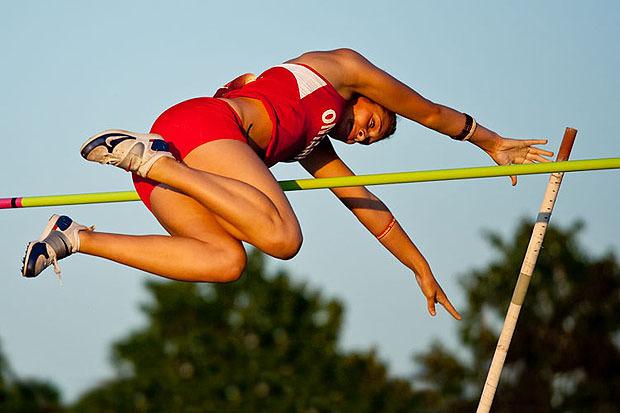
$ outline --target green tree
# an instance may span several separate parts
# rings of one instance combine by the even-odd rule
[[[60,394],[56,387],[50,383],[45,381],[34,379],[23,380],[17,378],[11,370],[8,362],[0,351],[0,412],[5,413],[21,413],[44,412],[54,413],[63,411],[60,401]]]
[[[618,336],[620,324],[620,273],[618,264],[613,254],[593,258],[578,244],[577,237],[583,226],[579,223],[567,229],[549,227],[508,354],[493,406],[493,412],[616,412],[620,403],[620,356]],[[460,329],[461,350],[456,354],[437,342],[428,352],[415,356],[421,367],[416,376],[428,385],[430,395],[435,397],[430,405],[430,411],[445,412],[474,411],[480,394],[531,233],[532,223],[523,222],[512,239],[506,240],[495,234],[489,234],[487,238],[499,257],[481,270],[477,270],[462,280],[467,296],[467,306]]]
[[[291,282],[286,273],[266,274],[262,254],[252,252],[245,276],[237,282],[224,285],[159,282],[146,283],[152,300],[142,308],[148,319],[147,325],[114,345],[113,357],[117,371],[116,377],[85,394],[75,403],[74,410],[81,412],[224,412],[411,412],[420,401],[407,381],[388,378],[386,369],[373,352],[361,353],[345,353],[337,347],[344,307],[337,301],[324,299],[318,292]]]

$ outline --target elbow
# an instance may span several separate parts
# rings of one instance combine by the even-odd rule
[[[363,58],[361,54],[358,52],[350,48],[337,48],[339,49],[332,50],[331,53],[341,58],[350,60],[352,59],[356,59]]]
[[[348,48],[340,48],[334,50],[331,52],[333,56],[339,63],[343,69],[350,73],[355,73],[368,66],[369,62],[363,55],[356,51],[352,49]]]
[[[433,103],[429,101],[429,107],[427,111],[425,111],[424,116],[420,117],[419,123],[428,128],[438,131],[442,129],[444,115],[443,106]]]

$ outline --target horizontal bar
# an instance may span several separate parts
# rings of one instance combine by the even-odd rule
[[[48,206],[71,205],[82,204],[105,203],[123,202],[132,201],[136,201],[141,200],[135,191],[122,191],[120,192],[104,192],[96,193],[74,194],[61,195],[43,196],[23,197],[21,203],[23,207],[32,207]]]
[[[606,158],[604,159],[582,160],[558,162],[496,166],[477,167],[409,172],[363,175],[348,177],[343,177],[282,181],[278,182],[284,191],[317,189],[356,186],[362,186],[439,181],[482,178],[519,175],[526,175],[565,172],[571,172],[593,170],[616,169],[620,168],[620,158]]]
[[[347,177],[290,180],[280,181],[279,184],[284,191],[290,191],[345,187],[440,181],[484,178],[517,175],[526,175],[567,172],[614,169],[620,169],[620,158],[604,158],[602,159],[580,160],[531,164],[477,167],[393,173],[362,175]],[[122,191],[120,192],[108,192],[77,194],[7,198],[0,198],[0,209],[102,203],[135,201],[140,199],[135,191]]]

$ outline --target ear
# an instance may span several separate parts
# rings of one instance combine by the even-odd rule
[[[370,104],[375,103],[375,102],[366,97],[362,95],[358,95],[355,103]]]
[[[364,96],[360,95],[356,102],[354,104],[355,106],[362,107],[370,111],[374,111],[378,108],[383,108],[383,106],[382,106],[376,102]]]

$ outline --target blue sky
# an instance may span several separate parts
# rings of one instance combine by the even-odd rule
[[[77,152],[84,138],[109,127],[147,131],[155,117],[169,106],[187,98],[212,94],[218,86],[243,72],[258,72],[309,50],[352,47],[432,100],[472,114],[483,124],[510,138],[550,138],[549,148],[556,151],[566,125],[580,130],[572,157],[582,159],[620,156],[617,128],[620,88],[617,69],[620,65],[619,34],[620,6],[615,2],[538,1],[504,2],[483,1],[349,2],[249,2],[165,1],[49,2],[22,1],[0,3],[0,130],[4,153],[0,168],[0,197],[132,189],[128,176],[117,170],[85,163]],[[25,244],[38,235],[50,214],[62,212],[103,231],[137,234],[163,232],[140,203],[0,211],[0,340],[18,375],[46,377],[58,383],[68,399],[110,375],[108,344],[144,323],[137,305],[146,298],[141,284],[149,275],[92,257],[76,256],[62,262],[65,286],[60,289],[50,270],[36,280],[22,280],[18,273]],[[297,279],[345,300],[348,309],[342,343],[346,349],[367,349],[374,345],[395,374],[411,372],[410,353],[422,350],[434,338],[454,347],[457,324],[443,312],[431,320],[412,274],[393,259],[326,190],[290,194],[304,231],[306,243],[293,261],[270,263],[271,268],[285,268]],[[509,236],[521,217],[534,218],[542,199],[547,177],[523,177],[516,189],[510,186],[508,178],[377,187],[372,190],[388,205],[425,254],[442,285],[457,307],[465,300],[456,278],[485,265],[493,255],[480,235],[487,229]],[[401,118],[396,137],[371,148],[335,146],[342,157],[358,174],[487,165],[491,160],[471,144],[458,143]],[[587,225],[581,241],[594,254],[619,250],[618,171],[567,174],[551,222],[567,225],[581,218]],[[279,180],[307,176],[298,165],[283,165],[271,169]]]

